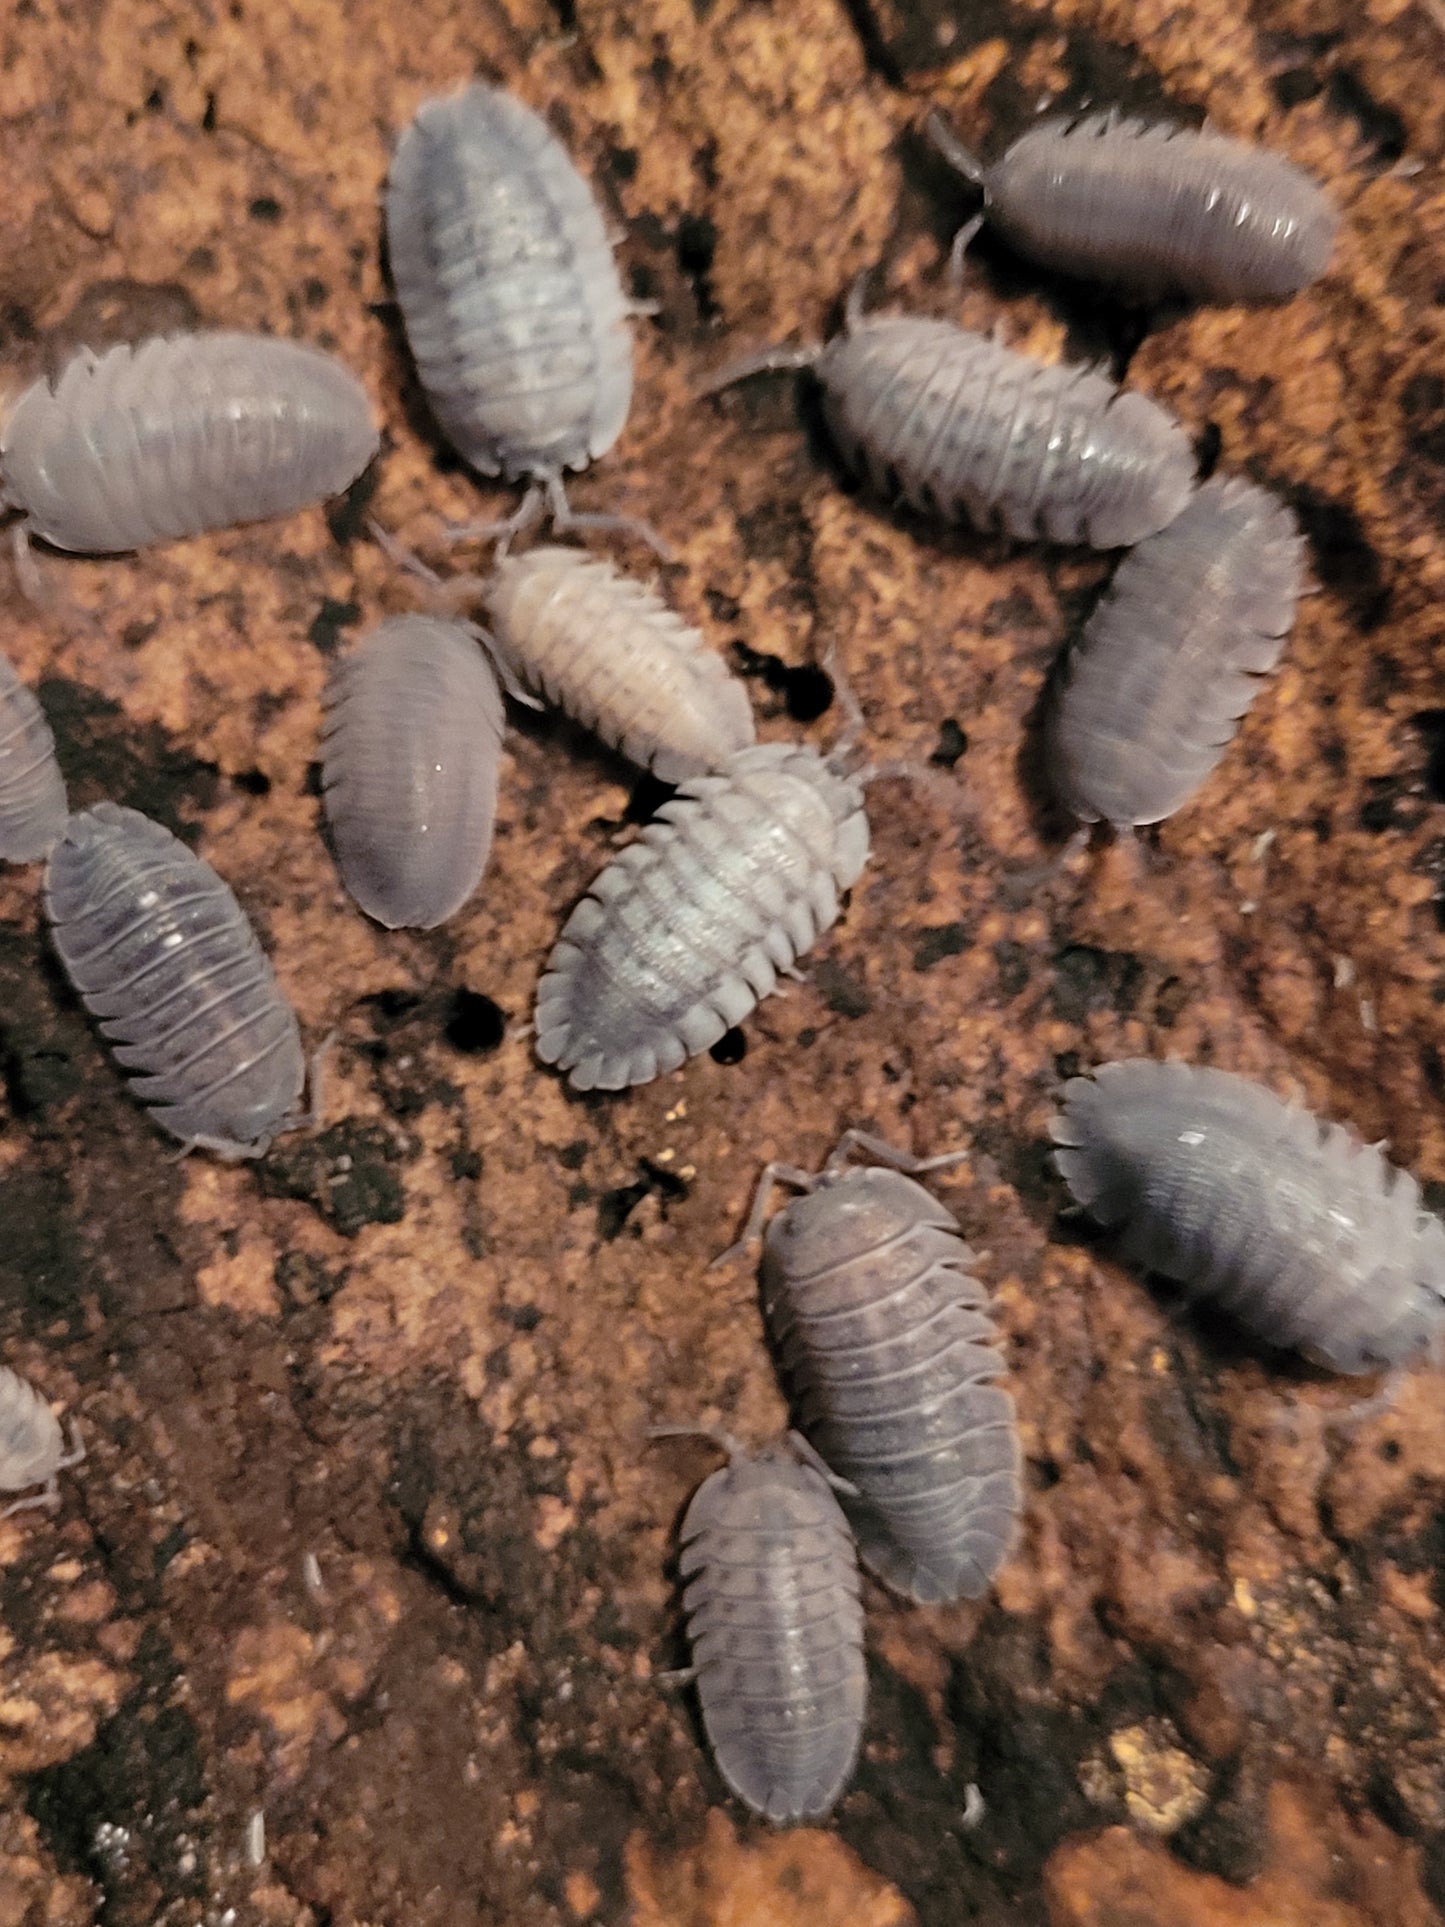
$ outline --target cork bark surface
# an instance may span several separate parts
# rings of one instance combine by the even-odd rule
[[[172,1155],[125,1090],[49,954],[34,870],[0,878],[0,1352],[80,1422],[89,1449],[58,1510],[0,1523],[0,1927],[540,1927],[635,1920],[642,1927],[1282,1927],[1427,1927],[1445,1906],[1445,1434],[1439,1370],[1415,1370],[1390,1404],[1180,1317],[1070,1221],[1045,1151],[1052,1093],[1074,1069],[1128,1053],[1174,1054],[1248,1073],[1390,1145],[1445,1200],[1445,187],[1445,29],[1432,0],[1057,0],[554,0],[216,0],[12,0],[0,22],[0,350],[15,383],[89,346],[189,324],[257,328],[334,348],[364,379],[387,430],[374,474],[331,509],[103,562],[44,556],[40,605],[6,579],[4,648],[46,701],[76,806],[113,796],[184,834],[238,890],[313,1041],[334,1030],[322,1129],[241,1168]],[[365,534],[368,511],[438,562],[440,523],[508,509],[441,448],[418,398],[384,275],[377,200],[391,142],[420,102],[478,71],[543,108],[596,184],[638,299],[636,406],[620,446],[572,489],[576,505],[649,517],[674,548],[664,590],[748,671],[764,737],[831,741],[817,665],[836,649],[864,709],[870,756],[936,762],[941,794],[889,779],[870,791],[875,858],[802,983],[755,1014],[744,1042],[627,1096],[578,1100],[535,1064],[521,1027],[561,917],[658,796],[572,730],[519,715],[507,743],[496,850],[479,896],[441,932],[386,935],[349,905],[319,833],[319,692],[336,651],[417,595]],[[857,1780],[828,1825],[774,1836],[727,1800],[685,1694],[656,1676],[682,1662],[669,1560],[681,1505],[714,1459],[700,1443],[647,1444],[650,1424],[699,1419],[761,1443],[784,1421],[747,1265],[710,1272],[769,1156],[815,1167],[847,1124],[969,1160],[939,1182],[999,1299],[1028,1457],[1024,1536],[988,1601],[925,1611],[868,1591],[872,1702]],[[1319,589],[1216,779],[1161,832],[1033,876],[1060,843],[1037,769],[1037,710],[1050,668],[1107,576],[1106,560],[933,532],[845,487],[799,387],[777,378],[699,404],[698,380],[743,348],[823,334],[864,269],[875,301],[964,318],[1044,357],[1098,358],[1179,413],[1206,458],[1281,491],[1301,516]],[[943,273],[948,236],[973,205],[919,135],[930,104],[992,156],[1047,103],[1169,113],[1280,147],[1324,180],[1345,216],[1332,272],[1287,306],[1137,316],[981,244],[961,295]]]

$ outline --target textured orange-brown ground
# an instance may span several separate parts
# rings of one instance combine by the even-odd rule
[[[1445,1899],[1445,1431],[1439,1372],[1415,1372],[1390,1410],[1351,1419],[1355,1392],[1169,1313],[1058,1215],[1043,1139],[1052,1091],[1072,1067],[1140,1050],[1211,1059],[1347,1119],[1445,1186],[1445,699],[1438,633],[1445,590],[1445,41],[1435,5],[984,0],[560,2],[15,0],[0,22],[0,352],[18,380],[74,346],[200,320],[303,336],[334,348],[363,374],[389,431],[371,507],[434,557],[436,522],[507,506],[442,457],[422,422],[381,272],[377,204],[390,141],[422,99],[482,70],[546,109],[600,189],[634,290],[660,307],[638,330],[638,401],[624,440],[573,499],[651,517],[678,553],[664,586],[715,637],[795,668],[840,651],[881,759],[959,749],[957,811],[892,781],[872,791],[876,858],[809,982],[757,1013],[740,1064],[704,1060],[625,1098],[572,1100],[516,1034],[558,920],[618,842],[633,779],[566,731],[524,722],[509,741],[496,854],[478,900],[441,933],[386,936],[348,906],[321,841],[310,771],[328,655],[410,596],[348,508],[101,563],[46,558],[48,607],[7,592],[4,646],[49,704],[77,802],[112,794],[184,829],[239,890],[313,1039],[337,1029],[323,1136],[283,1142],[259,1168],[170,1162],[47,961],[33,872],[0,884],[2,1354],[80,1418],[91,1451],[58,1512],[0,1525],[0,1927],[539,1924],[1149,1927],[1430,1922]],[[1175,317],[1137,346],[1128,376],[1301,512],[1321,588],[1217,779],[1142,853],[1099,853],[1030,890],[1017,879],[1054,847],[1039,805],[1031,723],[1048,669],[1104,574],[1097,561],[928,535],[843,489],[779,383],[699,406],[689,389],[744,344],[825,330],[853,276],[874,267],[873,298],[958,313],[1044,355],[1126,355],[1128,319],[983,245],[961,301],[940,273],[948,232],[970,205],[916,135],[930,102],[992,154],[1047,100],[1173,110],[1282,147],[1325,179],[1347,216],[1333,273],[1288,307]],[[775,1840],[725,1801],[683,1695],[652,1677],[679,1660],[666,1563],[679,1505],[711,1461],[699,1445],[646,1446],[649,1422],[700,1418],[762,1440],[782,1419],[746,1268],[708,1272],[768,1155],[814,1164],[847,1123],[971,1160],[938,1188],[966,1224],[1008,1330],[1029,1465],[1026,1532],[991,1601],[923,1612],[869,1594],[874,1696],[858,1779],[828,1828]],[[777,675],[753,682],[767,736],[791,734]]]

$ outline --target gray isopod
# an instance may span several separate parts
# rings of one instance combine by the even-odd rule
[[[86,1452],[72,1420],[70,1450],[66,1452],[61,1426],[51,1407],[34,1386],[7,1367],[0,1367],[0,1491],[19,1492],[39,1484],[41,1492],[17,1501],[0,1511],[0,1519],[34,1506],[54,1506],[58,1501],[58,1473],[83,1461]]]
[[[696,630],[681,619],[651,588],[619,572],[612,563],[566,547],[542,546],[501,560],[484,593],[498,654],[521,682],[667,783],[719,767],[730,755],[754,742],[754,721],[746,692]]]
[[[1338,1372],[1356,1374],[1406,1363],[1437,1342],[1445,1317],[1445,1227],[1423,1208],[1418,1182],[1342,1126],[1325,1122],[1239,1075],[1177,1063],[1135,1059],[1113,1063],[1064,1085],[1061,1113],[1050,1123],[1058,1165],[1074,1198],[1103,1226],[1121,1226],[1123,1256],[1184,1285],[1191,1297],[1211,1299],[1250,1332],[1278,1347],[1297,1349]]]
[[[1011,535],[1108,549],[1132,545],[1163,528],[1182,510],[1193,488],[1195,458],[1181,425],[1159,405],[1087,368],[1042,363],[950,322],[918,316],[865,315],[858,286],[847,306],[845,330],[826,345],[765,352],[727,369],[708,386],[709,392],[763,368],[812,367],[822,385],[825,414],[842,456],[883,497],[899,496],[915,509],[948,522],[966,519],[982,529],[998,526]]]
[[[391,268],[410,346],[430,405],[449,440],[477,473],[534,484],[512,526],[526,526],[547,496],[559,527],[580,522],[567,511],[561,477],[604,455],[618,439],[629,412],[632,389],[630,311],[597,200],[560,143],[537,114],[503,91],[477,82],[458,94],[425,102],[397,144],[386,189],[386,222]]]
[[[134,810],[107,801],[71,817],[65,837],[50,854],[44,896],[55,946],[69,978],[125,1069],[134,1073],[133,1090],[162,1126],[191,1148],[208,1148],[227,1159],[260,1156],[276,1135],[311,1121],[299,1108],[306,1070],[296,1020],[236,898],[214,870],[165,829]]]
[[[602,871],[565,925],[538,988],[535,1047],[541,1060],[568,1072],[574,1089],[617,1089],[650,1081],[707,1048],[748,1014],[840,914],[840,895],[861,875],[870,845],[861,784],[808,747],[769,743],[740,750],[716,773],[690,777],[639,836]]]
[[[1103,820],[1121,829],[1165,820],[1189,799],[1218,764],[1261,685],[1260,679],[1275,668],[1294,620],[1304,572],[1304,542],[1290,511],[1269,493],[1243,481],[1228,478],[1203,485],[1173,524],[1140,544],[1121,561],[1109,589],[1067,658],[1044,730],[1050,781],[1062,803],[1083,823]]]
[[[761,1226],[774,1183],[782,1181],[805,1191],[773,1219],[766,1235],[761,1273],[764,1314],[791,1393],[797,1424],[844,1486],[843,1507],[855,1530],[862,1560],[897,1591],[920,1602],[978,1597],[985,1591],[1014,1544],[1022,1502],[1021,1459],[1013,1399],[996,1381],[1004,1371],[988,1294],[968,1269],[973,1259],[955,1218],[910,1175],[957,1162],[956,1155],[919,1161],[862,1132],[848,1131],[817,1176],[781,1163],[766,1166],[743,1242]],[[861,1150],[892,1168],[848,1166],[853,1150]]]
[[[1340,216],[1315,181],[1299,167],[1272,152],[1211,132],[1121,117],[1111,110],[1077,119],[1054,116],[1024,133],[992,168],[983,169],[935,114],[929,132],[950,163],[984,190],[986,216],[1023,255],[1061,272],[1112,283],[1149,302],[1172,292],[1225,303],[1275,300],[1294,294],[1326,272]],[[964,228],[954,249],[960,252],[985,214]]]
[[[683,1519],[680,1564],[695,1676],[707,1736],[721,1775],[739,1799],[774,1823],[819,1817],[832,1809],[856,1763],[866,1703],[862,1605],[852,1532],[823,1474],[786,1442],[751,1458],[730,1440],[720,1440],[730,1460],[699,1487]]]
[[[449,918],[473,893],[485,868],[493,837],[504,713],[496,675],[472,625],[413,613],[386,619],[334,668],[327,682],[322,781],[326,813],[345,885],[365,912],[387,927],[432,928]]]
[[[83,349],[68,362],[54,385],[42,378],[22,392],[0,430],[0,465],[5,503],[24,511],[24,530],[65,551],[111,553],[289,513],[347,489],[374,456],[380,441],[368,398],[356,378],[337,359],[305,344],[237,332],[161,336],[95,353]]]
[[[0,860],[25,864],[43,858],[64,832],[68,813],[66,790],[57,761],[53,736],[38,699],[19,677],[8,660],[0,656]]]

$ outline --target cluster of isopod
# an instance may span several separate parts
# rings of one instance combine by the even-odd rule
[[[563,482],[615,443],[632,403],[631,314],[596,199],[543,119],[482,83],[422,106],[393,154],[384,206],[391,266],[408,341],[438,426],[477,474],[527,483],[490,575],[435,585],[449,610],[382,621],[334,670],[325,693],[322,794],[337,868],[356,903],[386,928],[437,926],[477,890],[492,843],[506,696],[555,706],[676,792],[600,875],[566,921],[537,988],[535,1052],[579,1089],[620,1090],[676,1069],[742,1021],[835,921],[870,852],[864,785],[848,736],[827,757],[800,743],[757,743],[748,698],[698,632],[610,562],[553,542],[510,551],[535,524],[651,533],[627,518],[574,512]],[[744,1802],[778,1823],[827,1813],[854,1769],[866,1711],[860,1566],[918,1603],[981,1597],[1014,1544],[1023,1505],[1021,1450],[994,1311],[955,1218],[917,1180],[962,1154],[920,1160],[850,1130],[820,1172],[768,1165],[738,1251],[763,1227],[778,1182],[801,1192],[766,1225],[761,1270],[763,1316],[797,1429],[755,1457],[720,1433],[729,1461],[697,1491],[682,1526],[684,1599],[703,1720],[723,1778]],[[768,350],[724,371],[714,389],[762,368],[810,368],[841,454],[876,489],[938,519],[1127,554],[1060,671],[1046,723],[1047,765],[1073,818],[1125,830],[1169,817],[1206,780],[1284,645],[1303,583],[1303,542],[1286,506],[1247,481],[1197,479],[1185,430],[1161,406],[1086,369],[1044,365],[940,319],[867,314],[858,288],[828,345]],[[1409,1363],[1445,1328],[1445,1231],[1382,1152],[1228,1072],[1138,1060],[1069,1082],[1052,1129],[1060,1173],[1080,1208],[1121,1233],[1123,1255],[1217,1302],[1250,1331],[1350,1374]],[[73,815],[38,701],[0,662],[0,858],[45,863],[44,906],[61,963],[157,1122],[187,1147],[250,1158],[305,1122],[306,1062],[295,1015],[223,878],[157,823],[108,801]],[[0,431],[0,476],[19,539],[100,555],[284,513],[348,487],[379,447],[370,402],[346,369],[311,347],[217,332],[83,353],[18,396]],[[986,217],[1032,261],[1110,281],[1141,299],[1279,300],[1326,270],[1337,218],[1317,186],[1288,163],[1230,140],[1105,115],[1041,123],[985,170],[935,118],[932,138],[984,196],[954,255]],[[0,1489],[54,1502],[57,1472],[81,1456],[35,1389],[0,1369]]]

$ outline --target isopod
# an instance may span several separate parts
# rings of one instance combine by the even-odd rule
[[[497,678],[472,626],[416,613],[385,620],[333,669],[327,683],[322,785],[336,857],[346,886],[364,911],[387,927],[432,928],[452,915],[477,887],[492,845],[504,714]]]
[[[39,1484],[41,1492],[17,1501],[0,1511],[0,1519],[39,1505],[52,1506],[58,1503],[58,1473],[83,1461],[85,1449],[72,1420],[70,1450],[66,1452],[61,1426],[50,1406],[33,1385],[7,1367],[0,1367],[0,1491],[19,1492]]]
[[[1275,1347],[1294,1348],[1341,1373],[1357,1374],[1406,1363],[1436,1342],[1445,1318],[1445,1227],[1423,1207],[1418,1183],[1343,1126],[1324,1121],[1240,1075],[1182,1064],[1135,1059],[1112,1063],[1064,1085],[1061,1113],[1050,1122],[1059,1167],[1073,1197],[1100,1225],[1122,1227],[1121,1252],[1127,1259],[1184,1285],[1190,1297],[1214,1300],[1244,1328]]]
[[[707,385],[710,392],[756,371],[773,368],[812,368],[821,385],[826,418],[843,458],[884,498],[898,496],[915,509],[945,522],[968,521],[985,530],[998,526],[1011,535],[1107,549],[1135,544],[1169,524],[1189,500],[1197,465],[1182,426],[1159,405],[1087,368],[1043,363],[947,321],[920,316],[864,314],[859,285],[847,303],[844,331],[826,345],[768,351],[731,367]]]
[[[650,1081],[707,1048],[748,1014],[840,914],[840,894],[859,878],[870,842],[861,784],[808,747],[766,743],[738,751],[717,772],[690,777],[638,837],[605,868],[567,920],[538,988],[535,1047],[541,1060],[568,1072],[573,1088],[613,1090]]]
[[[863,1562],[905,1597],[929,1602],[978,1597],[986,1590],[1014,1544],[1022,1502],[1021,1457],[1012,1395],[996,1382],[1004,1369],[988,1294],[969,1269],[973,1259],[956,1219],[912,1176],[953,1163],[957,1156],[917,1160],[866,1133],[849,1130],[818,1175],[776,1162],[765,1167],[743,1243],[761,1226],[773,1187],[780,1181],[802,1190],[768,1225],[761,1269],[763,1312],[791,1394],[798,1427],[838,1478]],[[846,1162],[856,1149],[879,1161],[865,1168]]]
[[[682,1521],[680,1567],[696,1685],[709,1744],[728,1788],[773,1824],[822,1816],[836,1803],[854,1770],[865,1713],[866,1689],[860,1585],[852,1531],[823,1474],[786,1442],[750,1457],[730,1440],[720,1440],[730,1459],[698,1488]]]
[[[457,94],[424,102],[395,148],[386,188],[386,223],[391,269],[409,343],[428,401],[443,432],[474,471],[533,485],[510,527],[527,526],[547,498],[558,527],[577,525],[567,508],[561,477],[604,455],[618,439],[630,409],[633,376],[627,301],[600,208],[566,151],[537,114],[503,91],[477,82]]]
[[[22,682],[8,660],[0,656],[0,860],[25,864],[43,858],[64,832],[68,813],[66,790],[56,758],[53,736],[40,704],[33,692]]]
[[[618,571],[610,562],[562,547],[542,546],[502,559],[488,583],[485,598],[497,650],[519,680],[669,784],[717,767],[754,741],[754,723],[746,692],[700,635],[664,603],[654,590]]]
[[[210,865],[142,813],[107,801],[71,817],[64,838],[52,851],[45,876],[45,902],[54,942],[67,975],[124,1068],[133,1074],[132,1090],[161,1126],[192,1148],[209,1148],[228,1160],[261,1156],[275,1135],[310,1122],[298,1108],[306,1073],[296,1019],[236,898]]]
[[[0,431],[0,465],[5,503],[24,512],[24,531],[66,551],[111,553],[286,514],[347,489],[375,455],[380,440],[366,392],[347,368],[330,355],[299,342],[231,332],[165,336],[116,345],[100,355],[82,349],[65,365],[54,385],[42,377],[22,392]]]
[[[1176,293],[1224,303],[1273,301],[1292,295],[1323,275],[1329,263],[1340,216],[1310,175],[1277,154],[1210,131],[1123,117],[1109,110],[1079,118],[1051,117],[1029,130],[990,169],[982,167],[936,115],[930,118],[930,135],[953,166],[984,190],[986,212],[965,228],[954,248],[957,254],[985,215],[1021,254],[1063,273],[1112,283],[1145,302]]]
[[[1269,493],[1242,480],[1224,479],[1205,484],[1170,526],[1138,545],[1120,562],[1110,587],[1066,661],[1044,730],[1049,778],[1061,802],[1082,822],[1106,821],[1120,829],[1162,821],[1184,805],[1218,764],[1267,674],[1276,666],[1293,623],[1304,570],[1304,541],[1289,510]]]

